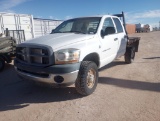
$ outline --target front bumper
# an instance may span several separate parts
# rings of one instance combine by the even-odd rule
[[[24,64],[23,64],[19,62],[15,59],[14,63],[15,69],[20,77],[26,80],[31,80],[41,82],[47,83],[60,86],[67,86],[73,84],[77,78],[80,66],[80,63],[71,64],[59,65],[54,65],[47,67],[37,67]],[[59,82],[55,81],[57,77],[62,77],[60,78],[64,80],[61,82]]]

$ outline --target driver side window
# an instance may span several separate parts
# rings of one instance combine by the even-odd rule
[[[112,20],[109,16],[109,18],[106,18],[103,24],[103,26],[102,30],[105,31],[106,28],[109,27],[114,27],[114,25]]]

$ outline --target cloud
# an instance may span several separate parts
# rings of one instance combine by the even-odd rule
[[[49,19],[54,19],[54,17],[53,16],[49,16]]]
[[[10,11],[9,9],[2,12],[13,13],[17,13],[15,11],[11,10]]]
[[[133,19],[147,18],[159,18],[160,16],[160,10],[148,10],[150,11],[141,12],[137,13],[131,12],[126,13],[127,16],[132,18]],[[130,14],[130,15],[129,16],[129,14]]]
[[[69,15],[65,17],[65,21],[66,20],[73,18],[73,17]]]
[[[58,18],[53,16],[49,16],[49,19],[60,20]]]
[[[153,23],[147,23],[149,24],[153,27],[159,27],[158,23],[157,22],[155,23],[151,22]]]
[[[139,12],[129,12],[125,13],[125,15],[127,23],[137,23],[150,24],[155,26],[158,25],[158,21],[159,23],[158,19],[160,19],[160,9],[156,10],[151,10]]]
[[[34,16],[34,18],[44,18],[41,16]]]
[[[29,1],[31,0],[1,0],[0,3],[1,7],[0,5],[0,11],[6,11],[4,12],[10,11],[10,9],[16,6],[25,2]]]

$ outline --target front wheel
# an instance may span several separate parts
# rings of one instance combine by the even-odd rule
[[[5,61],[1,58],[0,59],[0,71],[2,71],[3,70],[5,65]]]
[[[97,66],[94,62],[86,61],[82,61],[79,72],[77,80],[76,79],[75,85],[77,92],[81,94],[81,95],[85,95],[86,96],[92,94],[95,90],[97,86],[98,80],[98,71]]]

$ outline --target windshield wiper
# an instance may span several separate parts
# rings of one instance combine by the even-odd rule
[[[54,32],[50,34],[59,33],[75,33],[86,34],[85,32],[79,31],[66,31],[62,32],[58,31],[59,32]]]
[[[70,31],[66,31],[62,32],[58,31],[59,32],[54,32],[50,34],[59,33],[70,33]]]

